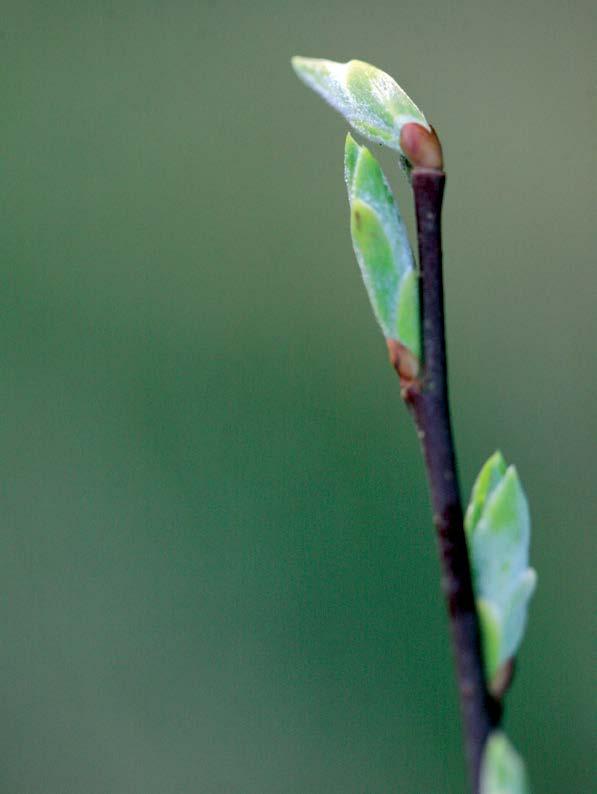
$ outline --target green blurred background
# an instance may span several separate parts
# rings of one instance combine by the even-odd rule
[[[0,339],[2,389],[0,583],[1,791],[13,794],[129,793],[282,794],[461,794],[465,788],[457,703],[424,476],[415,436],[365,297],[351,249],[341,165],[345,123],[295,79],[287,61],[292,54],[365,59],[393,74],[425,111],[444,141],[449,176],[445,212],[446,280],[454,418],[465,495],[481,463],[497,446],[518,465],[531,502],[534,524],[532,560],[541,577],[507,715],[507,730],[526,757],[536,793],[590,792],[595,782],[592,618],[597,500],[594,218],[594,22],[589,2],[355,2],[142,2],[4,2],[2,6],[2,259]],[[391,156],[382,156],[412,230],[412,201]]]

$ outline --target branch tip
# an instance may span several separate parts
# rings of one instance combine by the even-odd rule
[[[403,152],[414,168],[426,168],[440,171],[443,170],[443,157],[441,144],[433,127],[431,132],[418,123],[408,123],[401,129],[400,144]]]

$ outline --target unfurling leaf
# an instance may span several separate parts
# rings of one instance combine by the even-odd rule
[[[481,794],[531,794],[528,782],[524,763],[503,732],[495,731],[489,738],[485,747],[481,771]]]
[[[536,572],[528,566],[530,531],[530,519],[527,501],[515,467],[507,465],[500,452],[496,452],[484,465],[475,483],[465,518],[465,527],[470,555],[488,678],[493,679],[501,668],[517,651],[525,630],[528,604],[536,585]]]
[[[332,61],[295,56],[292,60],[292,65],[299,78],[320,95],[346,118],[356,131],[373,142],[384,144],[402,154],[400,139],[402,127],[408,123],[415,122],[430,130],[430,126],[423,114],[401,87],[385,72],[365,62],[354,60],[344,64]]]
[[[386,180],[378,163],[366,147],[360,146],[348,134],[345,149],[345,176],[351,210],[351,230],[354,249],[375,315],[387,339],[397,340],[410,349],[415,356],[420,357],[419,301],[414,261],[405,226]]]

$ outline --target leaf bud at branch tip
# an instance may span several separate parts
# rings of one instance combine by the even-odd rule
[[[414,168],[425,168],[443,171],[443,160],[441,144],[437,135],[432,127],[431,132],[421,125],[416,123],[407,123],[402,127],[400,138],[400,144],[403,152]]]

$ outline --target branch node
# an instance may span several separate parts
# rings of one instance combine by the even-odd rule
[[[489,686],[489,690],[493,698],[500,704],[511,685],[515,674],[515,659],[512,657],[505,662],[495,675]]]
[[[406,403],[411,403],[416,395],[422,390],[422,383],[419,377],[420,367],[420,363],[417,357],[405,346],[397,340],[387,339],[386,342],[388,350],[390,362],[397,373],[399,377],[402,397]]]

